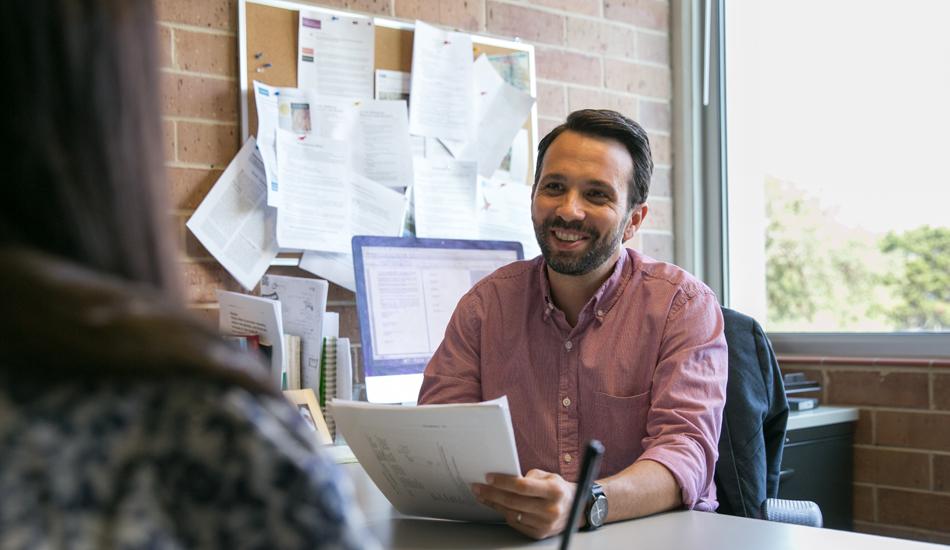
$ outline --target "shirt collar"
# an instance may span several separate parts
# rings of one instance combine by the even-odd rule
[[[597,321],[602,323],[609,312],[616,303],[630,278],[633,267],[633,261],[627,248],[623,247],[611,274],[592,297],[582,310],[581,317],[592,314]],[[546,269],[546,263],[541,255],[539,259],[538,272],[544,307],[543,315],[545,319],[549,319],[556,307],[551,296],[550,284]]]

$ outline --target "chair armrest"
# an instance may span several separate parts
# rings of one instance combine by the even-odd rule
[[[761,518],[770,521],[780,522],[815,527],[822,527],[823,521],[820,508],[815,502],[803,500],[792,500],[769,498],[764,501],[761,507]]]

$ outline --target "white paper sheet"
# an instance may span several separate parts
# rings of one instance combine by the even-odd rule
[[[353,372],[352,365],[351,346],[349,338],[337,338],[337,347],[336,398],[348,400],[353,400]],[[340,436],[339,429],[336,435]]]
[[[329,285],[326,280],[308,278],[272,275],[265,275],[261,282],[261,297],[280,301],[284,333],[300,336],[301,345],[301,387],[319,390],[322,342],[322,326],[326,305]]]
[[[410,133],[417,135],[457,140],[466,140],[472,135],[475,125],[473,110],[474,94],[472,52],[472,43],[470,35],[454,32],[444,31],[420,21],[416,21],[414,33],[410,105]]]
[[[240,336],[245,335],[259,335],[260,345],[272,346],[271,357],[271,375],[276,388],[280,388],[281,382],[283,359],[283,328],[280,304],[273,300],[228,291],[216,290],[219,307],[219,329],[223,334]]]
[[[492,176],[491,180],[498,181],[502,181],[524,185],[529,185],[533,183],[528,181],[528,166],[530,154],[528,132],[523,128],[518,131],[506,157],[502,161],[499,167]]]
[[[257,129],[257,145],[260,151],[265,170],[267,184],[267,205],[277,207],[279,190],[277,178],[276,153],[276,129],[278,125],[278,88],[272,87],[255,80],[253,84],[255,93],[255,99],[258,118]]]
[[[476,212],[477,194],[476,163],[446,159],[416,159],[415,163],[414,208],[415,228],[417,237],[473,239],[478,238],[478,232]]]
[[[255,140],[252,136],[243,146],[186,224],[198,240],[243,287],[250,290],[254,287],[278,252],[278,248],[274,233],[274,210],[267,207],[265,169]]]
[[[354,235],[397,236],[401,233],[407,201],[406,196],[357,174],[351,174],[350,182],[351,188],[350,192],[351,200],[349,227],[349,240]],[[306,251],[300,261],[299,267],[355,292],[355,281],[352,250],[344,253],[333,253]]]
[[[353,166],[356,171],[366,177],[387,187],[403,189],[411,185],[413,177],[412,152],[409,137],[407,107],[404,101],[369,100],[357,102],[358,122],[356,139],[353,140]]]
[[[319,137],[348,141],[352,138],[358,119],[357,101],[321,96],[313,90],[304,90],[296,88],[278,88],[278,127],[299,134],[314,134]]]
[[[410,73],[399,71],[376,69],[375,90],[375,99],[380,100],[400,100],[409,101],[411,80]]]
[[[375,54],[375,29],[371,19],[364,17],[348,17],[301,10],[298,22],[298,88],[316,90],[320,96],[345,98],[349,100],[373,98]]]
[[[482,180],[480,184],[481,198],[478,214],[479,238],[487,240],[517,241],[522,244],[525,259],[532,258],[540,254],[531,217],[531,188],[527,185],[489,180]]]
[[[477,161],[481,177],[490,177],[501,163],[530,112],[535,100],[528,94],[506,83],[497,73],[485,55],[480,55],[474,65],[475,92],[474,97],[474,110],[476,114],[476,125],[474,133],[461,141],[444,140],[445,144],[457,159]]]
[[[327,311],[324,316],[323,325],[323,335],[324,339],[332,337],[335,338],[339,337],[339,313]]]
[[[278,210],[277,221],[277,241],[281,247],[336,252],[346,252],[350,249],[348,226],[350,203],[350,187],[347,183],[348,171],[347,147],[344,142],[307,135],[301,136],[278,128],[277,148],[278,158],[278,177],[281,187],[281,206]]]
[[[484,482],[485,475],[492,472],[520,476],[520,468],[511,420],[506,396],[492,401],[474,404],[428,405],[414,407],[372,404],[360,402],[335,400],[329,404],[337,424],[359,462],[380,490],[398,511],[408,515],[472,521],[494,522],[504,520],[499,513],[477,502],[470,488],[473,482]]]

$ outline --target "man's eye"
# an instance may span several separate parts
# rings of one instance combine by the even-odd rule
[[[543,187],[545,190],[556,191],[561,189],[561,184],[556,182],[551,182],[544,184]]]

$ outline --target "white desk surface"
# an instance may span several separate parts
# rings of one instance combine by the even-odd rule
[[[573,550],[608,550],[616,548],[635,548],[643,550],[722,550],[751,549],[774,550],[794,549],[815,550],[835,550],[857,548],[864,550],[918,550],[947,548],[942,546],[828,529],[821,529],[741,518],[704,512],[676,511],[639,519],[610,524],[596,531],[575,533],[570,541]],[[368,526],[385,548],[402,549],[557,549],[561,541],[558,537],[540,541],[529,539],[505,525],[475,524],[406,517],[396,512],[358,464],[346,464],[341,466],[353,481]]]
[[[812,410],[790,412],[786,429],[793,430],[833,424],[845,422],[853,422],[858,420],[859,416],[859,410],[854,407],[847,407],[822,405]]]

